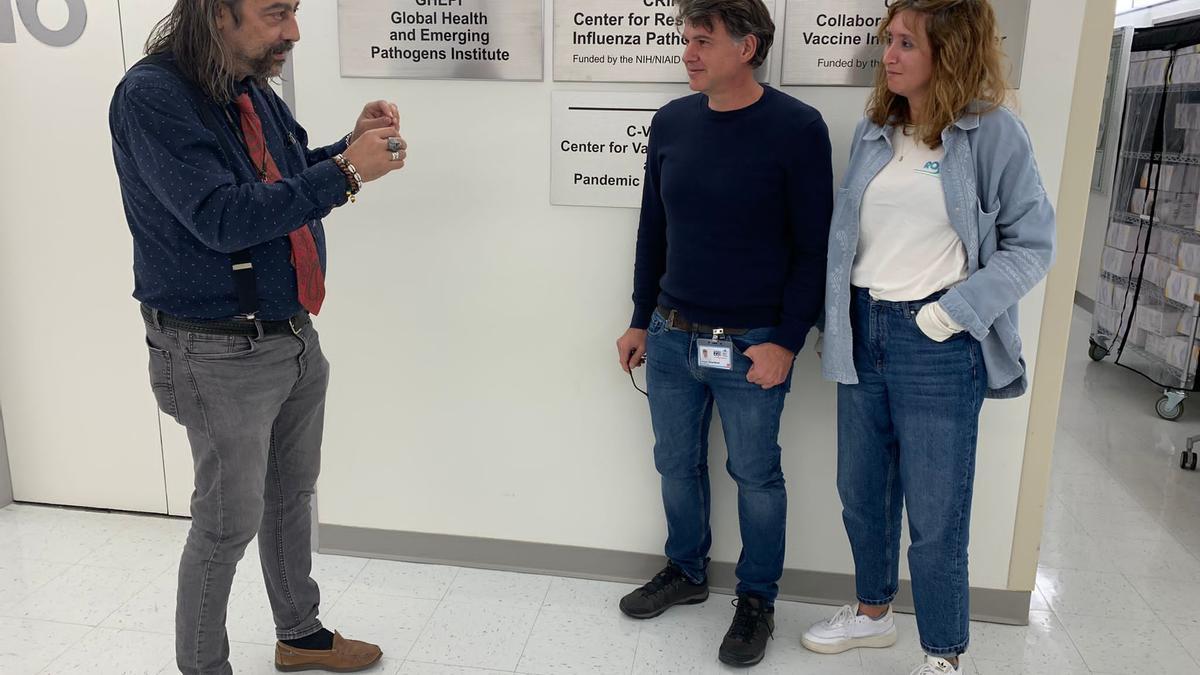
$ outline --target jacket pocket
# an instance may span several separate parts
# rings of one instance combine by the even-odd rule
[[[998,204],[992,210],[985,210],[981,203],[977,202],[978,208],[977,221],[980,245],[980,266],[984,265],[998,247],[996,227],[1000,208]]]

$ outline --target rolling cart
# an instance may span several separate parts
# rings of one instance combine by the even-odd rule
[[[1098,279],[1088,355],[1097,362],[1110,357],[1115,363],[1138,373],[1164,388],[1153,409],[1164,420],[1179,420],[1190,392],[1196,391],[1197,335],[1200,330],[1200,21],[1177,25],[1160,26],[1114,35],[1113,57],[1121,62],[1110,67],[1108,117],[1098,142],[1095,190],[1109,192],[1109,219]],[[1186,467],[1197,463],[1190,444],[1180,463]]]

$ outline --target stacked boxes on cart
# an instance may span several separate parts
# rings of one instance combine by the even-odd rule
[[[1200,290],[1200,237],[1193,238],[1165,228],[1151,228],[1147,246],[1146,234],[1149,223],[1141,225],[1113,222],[1109,228],[1102,261],[1102,269],[1114,278],[1101,277],[1096,302],[1096,319],[1100,328],[1110,336],[1123,336],[1127,322],[1121,319],[1133,311],[1134,318],[1127,342],[1179,369],[1185,369],[1193,319],[1192,313],[1184,308],[1196,304],[1195,296]],[[1141,291],[1135,310],[1133,300],[1139,274],[1142,280]],[[1200,353],[1194,344],[1191,364],[1195,364]]]
[[[1130,54],[1130,63],[1127,84],[1128,88],[1161,85],[1166,83],[1171,52],[1166,50],[1153,50],[1151,51],[1135,51]],[[1176,50],[1174,64],[1170,69],[1172,84],[1200,83],[1200,44]]]

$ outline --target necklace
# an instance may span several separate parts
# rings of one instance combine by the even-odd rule
[[[903,163],[909,144],[908,140],[910,133],[914,131],[915,127],[905,124],[901,129],[901,142],[895,144],[898,157],[898,162]]]

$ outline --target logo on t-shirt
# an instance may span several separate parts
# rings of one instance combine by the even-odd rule
[[[931,176],[938,177],[940,176],[940,162],[936,161],[927,161],[922,168],[915,169],[916,172]]]

